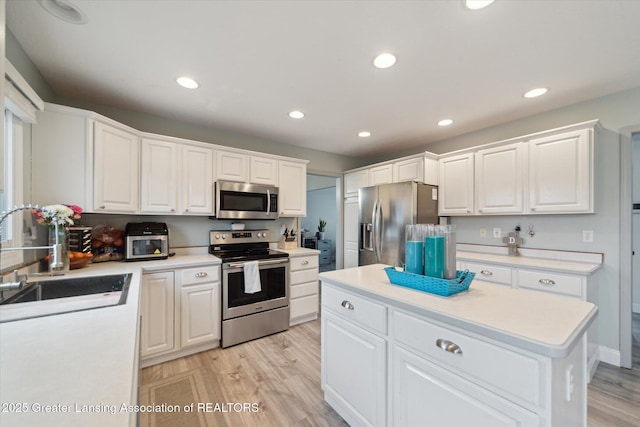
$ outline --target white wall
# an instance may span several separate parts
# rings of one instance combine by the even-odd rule
[[[640,314],[640,212],[633,214],[633,249],[635,253],[632,261],[633,265],[632,276],[633,284],[632,288],[633,306],[633,311]],[[640,203],[640,134],[635,134],[632,141],[632,191],[633,196],[632,199],[633,203]]]
[[[335,259],[336,237],[336,229],[338,225],[337,217],[336,194],[335,186],[307,192],[307,216],[301,220],[301,226],[311,232],[316,233],[319,220],[321,218],[327,222],[325,234],[325,239],[332,240],[332,259]]]

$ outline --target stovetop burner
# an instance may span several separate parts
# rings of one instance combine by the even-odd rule
[[[289,254],[269,248],[269,230],[219,231],[210,231],[210,240],[209,253],[218,257],[224,262],[235,262],[279,258],[287,258]]]

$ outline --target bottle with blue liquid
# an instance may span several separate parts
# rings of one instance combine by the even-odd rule
[[[405,225],[405,271],[416,274],[423,274],[424,269],[423,264],[423,226],[418,224]]]
[[[424,241],[424,275],[436,278],[444,278],[444,272],[445,242],[441,227],[430,224],[427,227],[427,232]]]

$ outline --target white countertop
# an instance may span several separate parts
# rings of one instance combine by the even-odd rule
[[[291,249],[283,249],[277,248],[277,250],[283,252],[288,253],[290,257],[299,257],[303,256],[316,255],[320,254],[319,250],[312,249],[308,248],[298,247],[297,248]]]
[[[64,276],[68,278],[127,273],[133,273],[126,303],[122,305],[9,322],[0,323],[0,404],[19,404],[27,412],[3,412],[0,407],[0,423],[3,427],[44,425],[49,426],[134,426],[136,419],[136,412],[121,411],[121,405],[137,405],[137,378],[138,338],[137,331],[141,274],[145,271],[152,271],[221,263],[220,259],[208,254],[178,255],[165,260],[133,262],[110,262],[91,264],[86,268],[75,270]],[[67,412],[45,412],[45,405],[52,405],[49,410],[67,410]]]
[[[356,292],[381,301],[492,339],[546,356],[557,358],[566,356],[575,345],[595,318],[598,310],[594,304],[540,292],[512,288],[485,283],[474,279],[469,290],[449,297],[443,297],[391,284],[383,269],[386,265],[377,264],[322,273],[318,276],[323,284],[334,284],[346,290]]]

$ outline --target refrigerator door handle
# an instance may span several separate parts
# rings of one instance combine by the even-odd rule
[[[374,207],[372,216],[373,218],[373,246],[376,263],[380,263],[381,243],[382,238],[381,227],[381,219],[382,213],[380,201],[376,200]]]
[[[372,228],[370,236],[371,236],[371,249],[375,259],[378,263],[377,244],[377,220],[376,222],[377,217],[378,201],[377,198],[373,205],[372,216]]]
[[[378,208],[377,217],[376,215],[377,223],[376,240],[377,244],[376,249],[376,260],[379,264],[382,254],[383,236],[383,230],[382,230],[384,222],[383,210],[382,209],[382,205],[379,201],[377,208]]]

